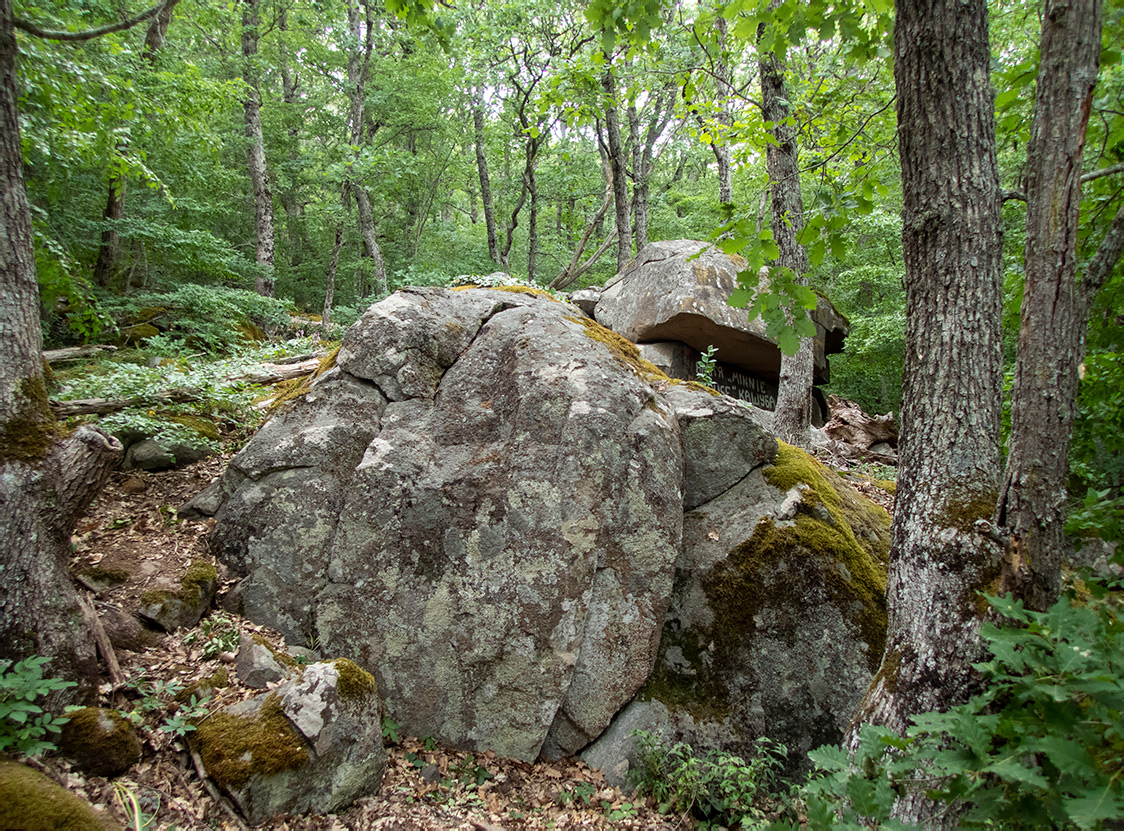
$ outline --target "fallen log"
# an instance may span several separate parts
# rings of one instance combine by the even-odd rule
[[[128,409],[141,408],[149,409],[170,404],[190,403],[202,400],[203,394],[198,390],[187,388],[160,391],[151,395],[114,399],[101,398],[52,401],[51,406],[56,418],[65,418],[82,415],[104,415]],[[219,383],[225,386],[244,384],[267,386],[309,375],[319,368],[321,358],[313,357],[296,364],[283,365],[263,364],[261,370],[224,377]]]
[[[107,345],[86,345],[49,350],[45,350],[42,357],[50,364],[103,356],[116,351],[118,347]]]

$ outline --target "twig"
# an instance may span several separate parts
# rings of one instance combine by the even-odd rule
[[[115,651],[101,621],[94,608],[90,593],[80,593],[78,599],[86,625],[93,635],[96,645],[106,664],[107,671],[112,685],[112,691],[115,692],[125,685],[125,677],[116,656]]]
[[[192,759],[196,771],[208,793],[226,812],[241,831],[249,831],[248,827],[227,800],[217,789],[208,776],[201,758],[196,750],[188,744],[188,751]]]

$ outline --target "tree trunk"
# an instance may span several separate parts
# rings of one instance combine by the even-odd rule
[[[615,207],[616,234],[618,243],[617,264],[618,273],[624,270],[631,258],[630,206],[628,197],[627,172],[621,137],[616,88],[616,80],[611,67],[607,66],[601,81],[605,95],[605,125],[609,159],[611,168]]]
[[[536,175],[536,162],[532,161],[527,171],[529,202],[528,237],[528,269],[527,280],[534,283],[537,263],[538,235],[538,219],[539,205]]]
[[[363,0],[366,19],[366,34],[362,31],[358,4],[353,0],[348,1],[348,17],[352,48],[349,52],[348,63],[350,140],[353,147],[363,146],[369,138],[364,129],[365,119],[365,88],[373,45],[373,13],[368,2]],[[358,207],[358,226],[364,254],[372,260],[375,292],[384,296],[388,290],[385,263],[377,241],[375,221],[369,195],[360,182],[348,181]]]
[[[775,124],[770,132],[775,140],[766,145],[767,169],[771,195],[773,236],[779,250],[777,265],[792,272],[795,283],[807,285],[808,258],[804,247],[797,240],[804,227],[802,195],[799,177],[797,129],[788,120],[790,111],[784,78],[785,66],[774,54],[759,53],[759,70],[762,92],[764,121]],[[774,413],[773,430],[778,439],[810,451],[814,359],[812,338],[802,336],[795,355],[782,354],[777,401]]]
[[[488,171],[485,151],[484,122],[484,115],[482,106],[478,104],[473,108],[474,132],[474,138],[481,197],[487,233],[489,256],[494,264],[501,264],[500,255],[496,233],[495,210],[492,198],[490,178]]]
[[[245,130],[248,146],[248,161],[255,205],[256,257],[258,272],[255,282],[255,289],[259,295],[272,297],[274,293],[274,222],[272,196],[268,175],[260,112],[261,100],[258,61],[257,57],[260,19],[260,0],[243,0],[242,49],[245,63],[244,80],[246,91],[244,102]]]
[[[322,322],[326,327],[331,321],[331,312],[334,300],[336,278],[341,251],[344,243],[343,228],[342,223],[337,223],[335,231],[335,241],[329,266],[326,276],[326,287],[322,313]]]
[[[1044,10],[1035,112],[1026,165],[1027,228],[1025,244],[1025,279],[1011,415],[1011,430],[1005,483],[996,520],[1009,531],[1008,558],[1018,570],[1021,583],[1014,591],[1031,607],[1044,612],[1058,597],[1063,553],[1070,443],[1076,406],[1079,364],[1083,356],[1088,307],[1075,280],[1079,218],[1081,162],[1101,46],[1101,5],[1099,0],[1047,1]]]
[[[294,171],[299,167],[300,145],[298,121],[294,114],[298,98],[299,77],[294,71],[290,62],[289,46],[286,40],[288,30],[286,9],[281,8],[276,26],[281,34],[278,56],[280,73],[282,81],[282,100],[285,108],[284,117],[288,125],[289,158]],[[304,219],[304,209],[299,197],[295,176],[290,175],[281,190],[279,197],[285,213],[285,233],[289,251],[290,266],[295,269],[303,263],[305,251],[311,249]]]
[[[971,665],[981,657],[979,629],[986,607],[977,592],[1001,590],[1004,582],[1002,551],[987,532],[996,501],[1001,393],[1001,248],[998,181],[985,0],[898,0],[895,39],[895,73],[904,202],[903,219],[907,322],[899,473],[887,595],[890,616],[883,662],[853,723],[876,723],[904,732],[913,713],[944,709],[967,700],[979,683]],[[901,798],[897,811],[902,819],[936,827],[955,827],[955,811],[944,815],[919,791]]]
[[[93,271],[93,279],[96,284],[104,289],[109,287],[117,267],[120,249],[120,237],[115,224],[124,217],[127,179],[121,175],[111,175],[107,203],[103,215],[103,226],[98,254]],[[127,151],[128,142],[119,142],[115,152],[120,155]]]
[[[722,128],[712,141],[711,146],[716,159],[719,185],[719,199],[722,204],[733,203],[732,185],[732,171],[728,138],[728,132],[733,120],[729,109],[730,105],[728,98],[732,87],[732,72],[726,52],[727,36],[727,22],[722,14],[718,13],[715,18],[718,56],[714,63],[714,72],[717,91],[721,100],[717,121]]]
[[[17,660],[34,655],[52,657],[48,675],[84,682],[83,687],[55,695],[55,703],[68,703],[91,692],[98,676],[93,638],[86,627],[78,597],[67,573],[70,535],[74,524],[121,455],[121,444],[93,428],[81,427],[62,440],[48,405],[43,378],[39,305],[30,217],[23,177],[15,72],[17,46],[13,30],[11,0],[0,0],[0,226],[0,317],[4,336],[0,338],[0,573],[0,657]]]
[[[107,205],[103,214],[103,227],[98,254],[93,273],[95,283],[104,288],[108,287],[117,268],[120,252],[120,238],[115,224],[125,216],[126,176],[113,174],[109,179]],[[150,66],[154,66],[158,52],[163,46],[166,33],[172,19],[175,7],[180,0],[167,0],[159,12],[151,21],[146,31],[143,56]],[[118,142],[115,152],[119,157],[127,152],[129,143],[127,138]]]

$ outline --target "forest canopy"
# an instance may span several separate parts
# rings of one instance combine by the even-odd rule
[[[763,56],[782,62],[784,123],[796,136],[805,217],[798,239],[808,253],[808,282],[852,320],[846,355],[834,358],[832,390],[878,412],[899,410],[905,320],[901,234],[902,199],[895,117],[890,4],[592,2],[377,3],[372,0],[246,0],[240,3],[170,0],[134,27],[74,42],[66,34],[107,28],[150,9],[91,2],[17,3],[19,111],[47,345],[110,340],[128,297],[176,290],[187,283],[273,294],[293,311],[328,314],[344,324],[375,298],[404,285],[446,284],[453,276],[503,270],[530,281],[572,288],[602,282],[649,239],[713,239],[754,266],[778,262],[766,153],[778,123],[767,119],[758,65]],[[1038,4],[1002,1],[989,4],[992,65],[1003,210],[1004,351],[1012,364],[1022,290],[1026,169],[1041,23]],[[1074,452],[1074,491],[1119,489],[1124,471],[1120,424],[1120,269],[1116,268],[1091,310]],[[1091,258],[1124,197],[1124,72],[1115,45],[1124,42],[1124,7],[1113,1],[1104,8],[1103,51],[1085,147],[1079,261]],[[628,250],[620,247],[618,204],[627,221]]]

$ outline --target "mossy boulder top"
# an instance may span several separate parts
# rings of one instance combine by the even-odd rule
[[[685,513],[706,510],[776,459],[777,445],[750,408],[704,389],[673,382],[640,357],[635,345],[564,303],[530,293],[473,289],[406,289],[372,306],[346,335],[335,366],[262,428],[215,484],[187,507],[217,518],[211,548],[241,578],[234,599],[251,619],[281,631],[292,643],[316,637],[323,651],[349,657],[376,677],[390,715],[408,733],[527,760],[575,754],[596,739],[653,674],[680,570],[700,560],[699,540],[684,543]],[[788,490],[767,485],[761,515],[778,513]],[[751,537],[754,529],[741,527],[722,535],[723,555]]]

